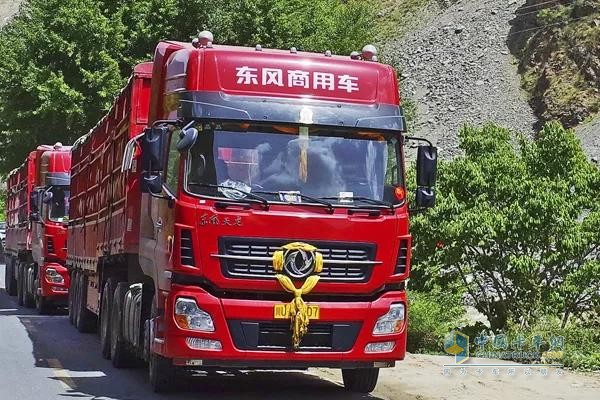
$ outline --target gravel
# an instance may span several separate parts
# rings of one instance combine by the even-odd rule
[[[12,15],[13,15],[18,11],[20,3],[24,0],[0,0],[0,27],[7,23]]]
[[[401,90],[404,96],[414,101],[417,105],[416,120],[411,134],[428,138],[440,147],[440,157],[449,158],[459,154],[457,133],[464,123],[479,124],[492,121],[513,130],[528,134],[534,134],[534,125],[537,120],[527,102],[527,95],[520,87],[520,77],[517,72],[517,62],[509,52],[506,41],[510,27],[509,22],[514,16],[515,11],[525,0],[461,0],[448,8],[440,10],[434,1],[426,13],[423,23],[401,39],[391,41],[383,46],[386,59],[398,68],[402,75]]]

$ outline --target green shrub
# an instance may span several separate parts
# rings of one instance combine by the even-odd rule
[[[460,296],[450,293],[445,293],[437,291],[427,292],[408,291],[409,307],[408,317],[409,321],[407,345],[407,351],[415,353],[438,353],[443,352],[442,342],[445,335],[454,328],[461,324],[464,313],[464,309],[461,303]]]
[[[561,329],[561,322],[559,318],[552,316],[543,316],[534,324],[528,329],[522,330],[517,327],[510,327],[508,331],[508,337],[515,337],[520,334],[524,336],[529,344],[534,335],[538,335],[542,337],[544,341],[540,349],[542,362],[562,364],[566,367],[581,370],[600,370],[600,329],[598,329],[598,321],[594,322],[583,322],[579,320],[571,322]],[[562,350],[562,355],[553,355],[549,343],[551,337],[564,337],[564,346]]]

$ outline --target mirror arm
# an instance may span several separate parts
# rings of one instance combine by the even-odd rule
[[[410,136],[405,136],[404,135],[405,143],[409,141],[417,141],[426,142],[429,146],[430,147],[434,147],[432,143],[432,142],[427,139],[418,137]]]

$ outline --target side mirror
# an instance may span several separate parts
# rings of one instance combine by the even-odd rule
[[[166,162],[166,154],[168,143],[168,127],[164,126],[158,126],[160,127],[146,128],[142,140],[142,169],[146,171],[159,172],[164,170]]]
[[[434,187],[436,183],[437,167],[437,148],[433,146],[419,146],[417,154],[417,169],[416,167],[417,183],[417,187]]]
[[[53,193],[49,191],[45,191],[47,192],[44,192],[43,197],[42,199],[43,203],[47,204],[51,202],[53,198]]]
[[[30,207],[33,213],[39,211],[38,202],[38,193],[37,191],[33,191],[30,195]]]
[[[149,193],[153,195],[158,195],[162,193],[162,188],[163,184],[162,179],[160,175],[145,175],[142,182],[144,191]]]
[[[198,135],[198,130],[195,128],[189,128],[180,132],[180,139],[177,144],[177,151],[184,152],[190,149],[195,143],[197,139]]]
[[[416,192],[416,203],[417,207],[422,208],[429,208],[434,207],[436,198],[435,188],[425,187],[419,187]]]

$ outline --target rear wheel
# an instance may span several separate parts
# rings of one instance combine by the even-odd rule
[[[91,333],[96,330],[97,322],[96,315],[87,309],[87,277],[83,273],[79,273],[77,279],[78,284],[77,297],[77,301],[75,305],[76,313],[76,326],[80,333]]]
[[[99,326],[101,349],[102,356],[106,359],[111,359],[111,344],[110,340],[111,334],[111,326],[110,322],[111,320],[112,300],[114,296],[114,285],[112,279],[108,279],[104,285],[102,292],[100,315],[100,328]]]
[[[153,352],[152,347],[154,340],[154,334],[153,329],[149,328],[148,341],[149,341],[148,348],[148,360],[149,380],[154,392],[159,393],[167,392],[173,389],[173,384],[176,377],[175,368],[172,363],[172,359],[163,357]],[[155,318],[158,314],[158,310],[155,297],[152,302],[151,318]],[[151,320],[149,326],[153,325]]]
[[[111,307],[110,332],[110,355],[113,365],[117,368],[122,368],[131,367],[135,361],[135,357],[131,352],[124,338],[123,331],[123,305],[125,296],[129,288],[128,282],[119,282],[115,288]]]
[[[342,369],[342,374],[344,386],[349,391],[361,393],[369,393],[373,391],[377,383],[379,372],[379,368],[363,368],[361,369]]]

